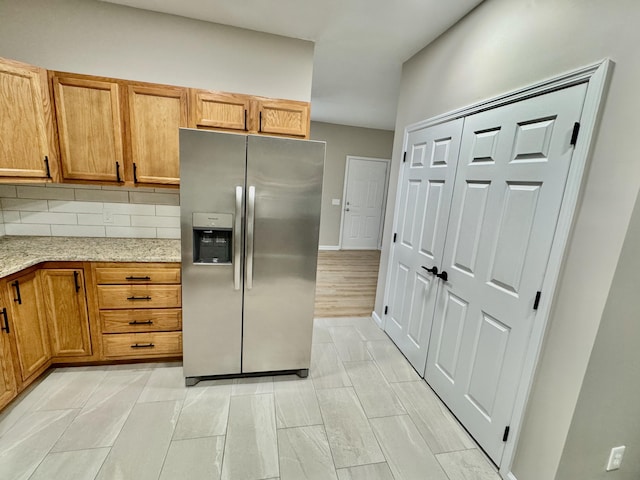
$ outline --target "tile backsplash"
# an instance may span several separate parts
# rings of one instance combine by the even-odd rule
[[[56,184],[44,185],[0,185],[0,235],[72,236],[91,237],[176,238],[180,238],[179,190],[144,188],[129,189],[120,187],[106,187],[82,185]]]

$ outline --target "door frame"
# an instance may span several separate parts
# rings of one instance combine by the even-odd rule
[[[579,84],[587,83],[587,89],[580,119],[580,134],[575,145],[546,271],[541,290],[552,294],[542,296],[530,337],[530,343],[525,354],[521,379],[518,387],[510,424],[510,434],[498,469],[502,477],[511,480],[517,480],[511,471],[514,456],[532,387],[557,286],[572,230],[584,180],[584,173],[593,152],[596,131],[602,114],[603,100],[608,89],[614,64],[612,60],[605,58],[599,62],[567,72],[516,90],[406,126],[404,132],[401,155],[408,149],[408,137],[411,132],[435,125]],[[388,260],[383,305],[388,305],[392,278],[390,274],[393,260],[393,242]],[[396,201],[393,222],[393,232],[397,229],[400,203]],[[374,311],[374,318],[384,329],[387,319],[386,313],[379,317]],[[401,191],[404,172],[401,165],[397,186],[397,193]]]
[[[367,157],[351,155],[347,155],[346,157],[343,190],[341,210],[340,230],[338,246],[338,250],[342,250],[343,240],[343,234],[345,211],[345,202],[347,191],[349,167],[351,160],[359,160],[383,162],[387,163],[383,195],[383,203],[381,213],[381,218],[378,236],[377,249],[380,250],[382,246],[382,237],[384,225],[384,219],[386,212],[387,199],[390,173],[391,160],[387,159],[371,157]]]

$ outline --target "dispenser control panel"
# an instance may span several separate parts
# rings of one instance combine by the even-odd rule
[[[228,264],[232,263],[232,247],[233,249],[232,235],[233,215],[221,213],[193,213],[193,222],[194,256],[193,260],[195,264]]]

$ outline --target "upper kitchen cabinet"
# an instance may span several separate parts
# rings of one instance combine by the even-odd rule
[[[305,138],[309,137],[310,117],[310,104],[306,102],[273,99],[230,93],[190,89],[190,111],[189,128],[209,129]]]
[[[127,165],[132,178],[127,179],[135,184],[179,185],[179,127],[187,127],[187,89],[161,85],[139,84],[127,84],[127,118],[126,139],[128,160]]]
[[[248,132],[252,118],[249,118],[251,105],[251,96],[230,93],[191,89],[190,94],[191,113],[189,127],[193,128],[225,130],[232,130],[244,132]]]
[[[282,100],[258,99],[257,103],[258,113],[258,133],[271,134],[308,138],[310,129],[310,104],[305,102]]]
[[[57,176],[57,149],[50,96],[47,79],[47,73],[45,69],[14,61],[0,58],[0,181],[16,182],[21,181],[49,181]]]
[[[62,177],[64,181],[71,181],[120,183],[124,181],[122,123],[119,94],[120,85],[114,81],[80,75],[52,72],[52,78],[61,157]]]

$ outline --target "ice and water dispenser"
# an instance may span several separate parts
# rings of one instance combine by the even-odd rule
[[[193,213],[193,237],[194,241],[193,260],[195,264],[230,264],[232,261],[232,214],[212,213]]]

